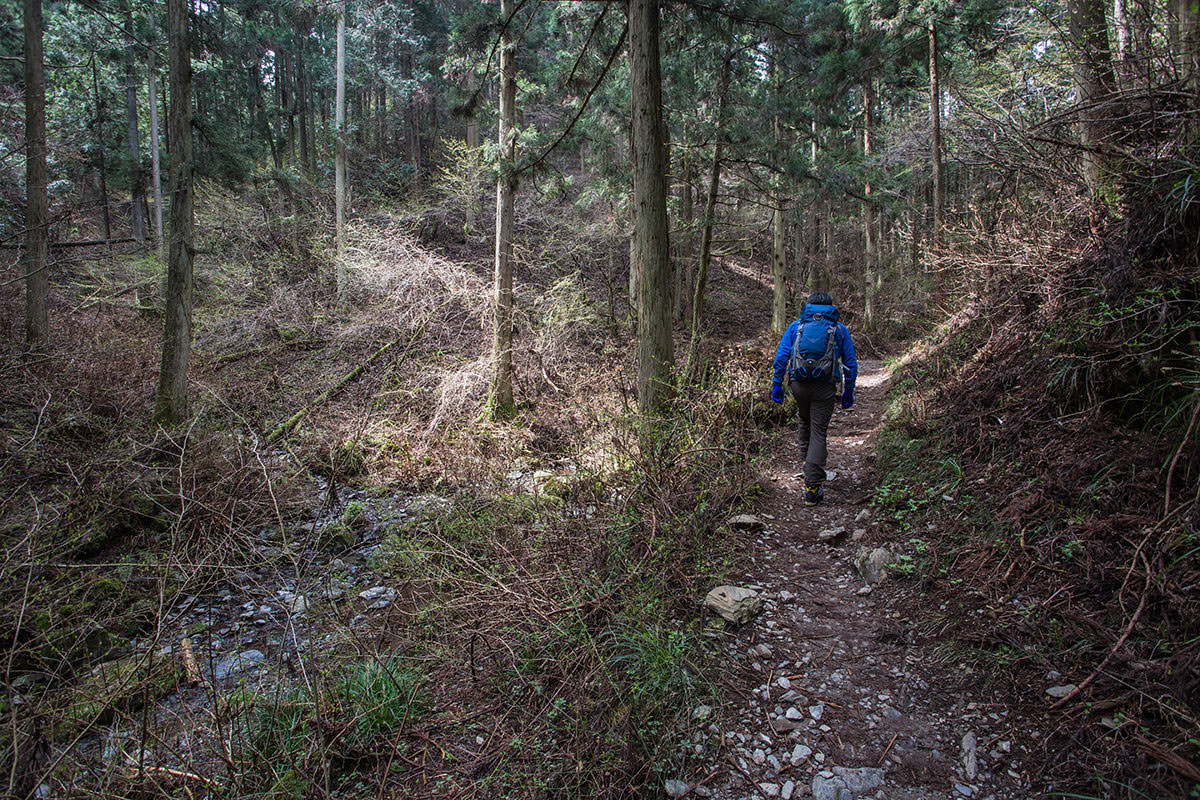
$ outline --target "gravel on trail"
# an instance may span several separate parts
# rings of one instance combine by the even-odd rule
[[[857,403],[850,412],[836,411],[830,430],[829,479],[823,505],[805,508],[793,421],[764,476],[765,497],[756,512],[763,526],[740,524],[731,532],[745,544],[745,572],[729,582],[759,590],[765,600],[762,612],[743,625],[727,625],[721,633],[720,682],[725,708],[704,709],[708,725],[683,745],[687,774],[669,776],[668,795],[722,798],[784,798],[907,800],[1014,800],[1030,796],[1030,781],[1022,769],[1023,755],[1037,747],[1036,734],[955,658],[951,647],[916,640],[910,620],[888,606],[896,581],[887,576],[888,532],[874,517],[870,505],[875,434],[885,398],[886,374],[880,361],[861,361]]]

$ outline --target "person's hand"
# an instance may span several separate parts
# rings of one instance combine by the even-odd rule
[[[854,381],[847,381],[841,399],[841,405],[842,409],[850,409],[854,404]]]
[[[784,400],[784,394],[781,384],[775,383],[771,391],[771,400],[776,403],[782,403]]]

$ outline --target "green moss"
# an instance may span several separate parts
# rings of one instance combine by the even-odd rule
[[[319,541],[322,548],[333,551],[341,551],[353,547],[357,540],[355,533],[344,521],[337,521],[328,524],[319,530]]]
[[[106,724],[118,709],[137,710],[145,701],[153,701],[171,692],[175,687],[176,673],[170,653],[158,655],[141,654],[101,664],[91,670],[74,686],[57,693],[61,706],[56,721],[56,732],[60,737],[73,736],[93,726]]]
[[[364,503],[359,500],[351,500],[346,506],[343,512],[341,519],[342,524],[352,528],[358,528],[365,525],[368,521],[366,516]]]

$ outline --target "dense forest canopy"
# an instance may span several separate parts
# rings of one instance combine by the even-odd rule
[[[879,462],[842,526],[892,540],[894,640],[962,666],[961,686],[984,685],[1045,741],[1045,754],[1012,766],[1012,792],[1061,797],[1194,797],[1200,786],[1198,526],[1200,498],[1200,13],[1194,0],[496,0],[79,0],[0,0],[0,537],[4,541],[0,777],[7,796],[680,796],[717,775],[751,792],[747,763],[724,751],[716,638],[689,598],[756,560],[728,517],[771,494],[765,465],[787,416],[765,401],[770,352],[812,291],[831,292],[865,360],[895,355],[891,402],[871,440]],[[901,774],[905,739],[869,755]],[[1050,701],[1027,688],[1053,674],[1067,687]],[[234,684],[252,665],[270,680]],[[828,771],[797,755],[808,780]]]

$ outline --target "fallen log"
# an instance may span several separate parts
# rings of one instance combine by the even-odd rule
[[[124,243],[130,243],[136,240],[132,237],[122,237],[122,238],[87,240],[68,241],[62,242],[49,242],[49,248],[87,247],[101,246]],[[20,243],[0,243],[0,249],[19,249],[24,247],[24,242]]]
[[[365,373],[368,367],[395,346],[402,339],[398,337],[379,348],[364,361],[342,377],[313,400],[273,427],[266,435],[266,443],[273,443],[285,437],[292,432],[301,420],[313,409],[322,405],[340,393],[346,386]],[[409,339],[405,356],[413,344],[423,333],[426,324],[422,324]]]
[[[200,685],[202,681],[202,676],[194,654],[191,639],[188,637],[183,637],[180,642],[180,648],[181,658],[184,668],[188,685],[192,687]]]

